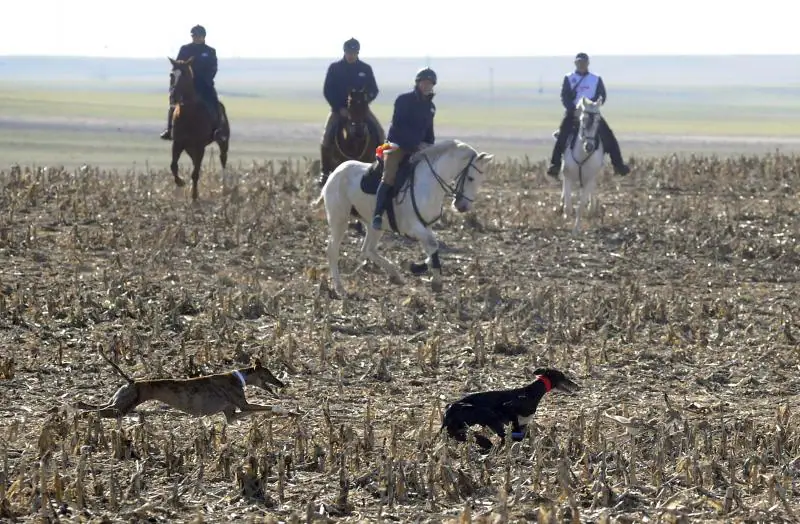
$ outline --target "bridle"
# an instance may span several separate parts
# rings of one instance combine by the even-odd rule
[[[183,101],[182,93],[177,93],[177,84],[180,80],[184,73],[183,68],[185,68],[188,73],[188,76],[190,83],[189,85],[193,85],[194,73],[191,64],[181,64],[174,66],[170,74],[171,78],[171,88],[174,95],[180,95],[180,100],[176,100],[180,103],[184,102]]]
[[[595,111],[589,112],[584,109],[580,117],[579,134],[578,138],[582,142],[585,152],[591,155],[596,148],[597,136],[599,128],[599,114]],[[590,135],[585,134],[587,129],[592,129],[593,133]],[[584,119],[588,121],[584,126]]]
[[[340,133],[337,131],[334,142],[339,154],[345,158],[350,158],[359,159],[364,158],[370,146],[371,140],[371,133],[364,117],[360,122],[354,122],[350,117],[345,125],[354,128],[357,126],[364,130],[364,134],[362,138],[364,142],[363,148],[356,156],[352,156],[345,153],[340,142]],[[353,92],[348,97],[348,110],[351,106],[353,101]],[[359,104],[367,105],[366,99],[362,101],[359,101]]]
[[[455,178],[452,183],[448,183],[442,176],[437,173],[429,157],[423,153],[426,162],[434,178],[445,193],[445,197],[452,196],[454,200],[462,199],[471,203],[475,200],[469,198],[464,195],[465,183],[474,181],[474,177],[469,175],[471,167],[481,175],[485,173],[474,164],[478,154],[473,152],[467,164]],[[413,179],[410,184],[411,199],[413,208],[417,217],[424,226],[427,227],[439,220],[443,213],[443,204],[438,215],[433,219],[429,221],[423,219],[418,208],[415,195]]]
[[[585,155],[582,160],[575,159],[574,147],[569,148],[570,154],[578,167],[578,175],[579,187],[583,187],[582,167],[591,158],[597,149],[599,139],[598,134],[601,115],[594,109],[591,111],[587,111],[585,105],[581,110],[581,114],[579,118],[578,133],[578,139],[582,144]],[[594,129],[591,135],[586,134],[587,129]],[[585,126],[584,121],[589,121]]]

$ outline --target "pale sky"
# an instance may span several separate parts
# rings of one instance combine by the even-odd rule
[[[219,57],[339,57],[344,39],[354,36],[361,41],[361,58],[375,57],[516,56],[571,55],[583,50],[591,55],[658,54],[800,54],[793,0],[726,1],[716,0],[591,0],[477,0],[387,0],[372,2],[361,0],[189,0],[8,0],[0,20],[0,55],[72,55],[129,57],[155,57],[174,56],[181,44],[188,43],[190,27],[199,22],[208,30],[207,43],[217,49]]]

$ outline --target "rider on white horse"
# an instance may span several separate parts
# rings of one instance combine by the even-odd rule
[[[578,103],[584,96],[595,102],[601,97],[604,102],[607,98],[605,86],[601,77],[589,72],[589,56],[585,53],[578,53],[575,58],[575,71],[565,76],[562,86],[561,98],[565,113],[553,151],[550,165],[547,171],[547,175],[558,177],[561,165],[561,159],[566,147],[569,137],[574,129],[575,115],[575,110]],[[620,175],[627,175],[631,169],[624,163],[618,142],[604,117],[600,122],[598,129],[604,150],[609,154],[615,172]]]
[[[395,99],[393,115],[386,141],[398,147],[384,152],[384,167],[381,181],[377,193],[376,205],[371,226],[378,231],[382,228],[382,216],[385,210],[387,197],[395,182],[399,166],[406,157],[433,144],[435,140],[434,123],[436,108],[432,100],[435,95],[433,89],[437,82],[437,75],[431,68],[423,68],[417,72],[415,79],[415,88],[411,91],[400,95]]]

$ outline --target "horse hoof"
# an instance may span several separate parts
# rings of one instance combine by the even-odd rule
[[[428,264],[424,262],[420,263],[411,262],[409,267],[410,271],[413,275],[418,276],[425,274],[428,270]]]
[[[431,287],[432,291],[438,293],[442,291],[443,289],[443,284],[441,280],[432,280],[431,283]]]
[[[179,177],[174,177],[174,179],[176,186],[180,187],[184,187],[185,185],[185,181]]]

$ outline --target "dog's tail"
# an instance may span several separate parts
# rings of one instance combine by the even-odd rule
[[[98,351],[103,359],[122,377],[130,384],[134,384],[135,381],[129,376],[115,363],[109,359],[107,355],[103,352],[101,347],[98,347]]]

